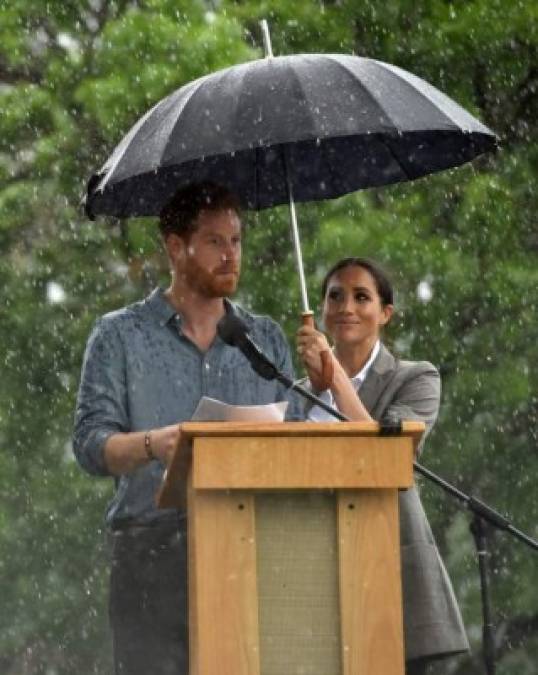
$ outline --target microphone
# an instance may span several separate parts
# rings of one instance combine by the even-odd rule
[[[276,378],[280,379],[280,373],[276,367],[253,341],[248,334],[248,328],[244,321],[236,314],[227,312],[219,321],[217,325],[217,333],[222,340],[227,344],[238,348],[248,360],[254,371],[264,379],[271,380]]]
[[[247,359],[255,372],[263,378],[269,380],[277,379],[288,389],[292,389],[311,402],[319,406],[330,413],[337,419],[344,421],[350,421],[347,417],[292,379],[278,369],[261,350],[250,337],[248,327],[240,317],[231,312],[227,313],[217,322],[217,334],[228,345],[238,348]]]

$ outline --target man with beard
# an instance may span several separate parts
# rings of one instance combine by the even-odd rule
[[[170,509],[158,510],[154,503],[167,460],[179,441],[180,423],[190,419],[201,397],[205,395],[233,404],[266,404],[286,399],[288,394],[279,383],[259,378],[239,351],[226,345],[216,334],[216,325],[225,312],[235,312],[246,322],[254,339],[281,370],[292,376],[290,353],[280,327],[269,318],[251,315],[227,300],[237,288],[241,259],[241,225],[237,200],[227,191],[210,183],[181,189],[161,213],[160,226],[171,269],[171,282],[167,290],[156,289],[144,300],[99,318],[89,339],[85,353],[75,419],[74,450],[80,465],[93,475],[114,477],[116,490],[105,516],[112,543],[112,565],[110,589],[110,610],[116,674],[128,675],[187,675],[188,669],[186,561],[186,514]],[[287,419],[299,418],[298,405],[291,399]]]

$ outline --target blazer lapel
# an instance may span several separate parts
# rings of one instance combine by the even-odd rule
[[[394,375],[396,368],[396,361],[392,354],[381,343],[379,353],[371,367],[365,380],[361,386],[358,393],[363,404],[371,415],[379,399],[387,385]]]

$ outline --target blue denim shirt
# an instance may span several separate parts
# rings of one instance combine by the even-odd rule
[[[240,351],[227,345],[217,336],[207,352],[203,353],[182,334],[182,318],[165,298],[162,289],[156,289],[149,297],[142,301],[108,314],[97,321],[87,343],[76,407],[73,445],[76,457],[81,466],[92,475],[110,476],[104,460],[104,447],[109,436],[116,433],[146,430],[189,420],[202,396],[206,395],[233,404],[263,404],[289,399],[287,419],[301,418],[300,404],[295,395],[277,382],[264,380],[256,374]],[[156,460],[116,479],[116,492],[107,510],[106,521],[114,527],[127,521],[141,523],[171,517],[174,511],[156,509],[155,494],[161,482],[165,465]],[[250,335],[280,370],[293,377],[289,348],[280,327],[270,318],[251,315],[235,305],[229,305],[250,327]]]

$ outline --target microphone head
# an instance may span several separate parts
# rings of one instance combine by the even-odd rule
[[[217,333],[222,340],[227,344],[231,346],[240,346],[244,341],[245,337],[248,333],[248,328],[244,321],[234,313],[226,313],[217,324]]]
[[[263,353],[251,339],[248,333],[248,327],[242,319],[233,313],[226,313],[219,321],[217,325],[217,333],[224,342],[229,345],[238,348],[246,358],[256,373],[265,379],[270,380],[274,379],[279,375],[278,371],[274,365]]]

